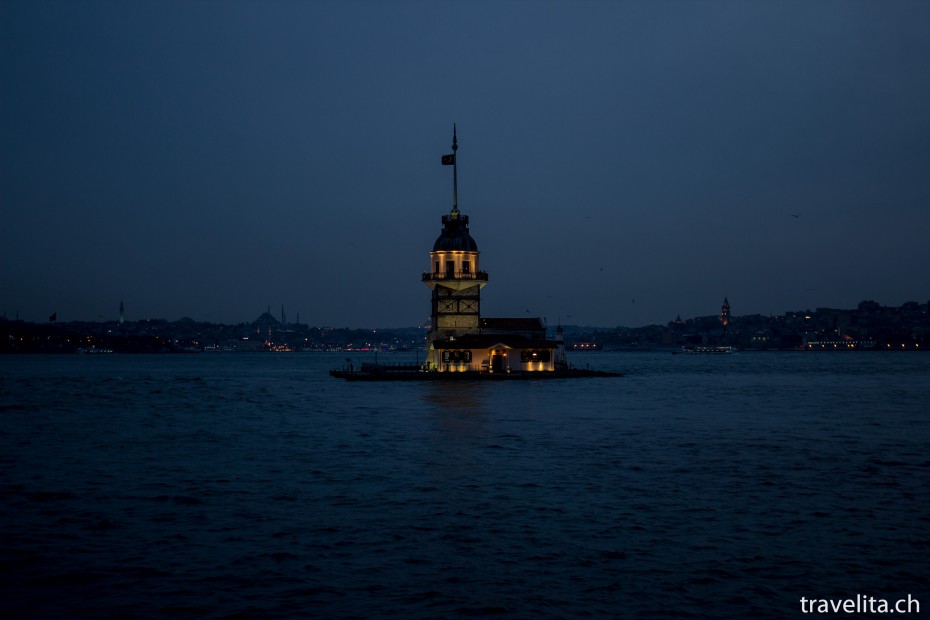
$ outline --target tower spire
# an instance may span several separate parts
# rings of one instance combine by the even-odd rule
[[[453,158],[453,213],[458,213],[457,200],[457,159],[456,154],[458,146],[457,144],[456,125],[454,122],[453,127],[453,140],[452,142]]]
[[[453,207],[451,213],[452,219],[457,219],[459,215],[459,212],[457,204],[457,159],[456,152],[458,147],[457,143],[456,126],[454,122],[453,129],[452,154],[447,154],[442,156],[441,161],[442,165],[453,165]]]

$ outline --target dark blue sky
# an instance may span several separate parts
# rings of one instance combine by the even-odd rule
[[[35,321],[115,318],[121,298],[130,318],[182,318],[228,322],[250,321],[268,306],[313,325],[390,327],[420,324],[429,314],[429,291],[419,282],[443,216],[451,207],[451,168],[440,166],[455,121],[459,131],[459,198],[491,280],[483,292],[484,315],[539,315],[569,323],[632,326],[717,312],[725,294],[737,315],[830,306],[849,307],[866,298],[890,305],[930,299],[930,2],[180,2],[0,2],[0,312]]]

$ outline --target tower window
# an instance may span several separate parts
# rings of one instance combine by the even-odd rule
[[[462,266],[462,271],[465,275],[470,273],[470,260],[464,260]]]
[[[434,273],[438,275],[440,271],[440,265],[439,261],[436,261],[435,264]]]

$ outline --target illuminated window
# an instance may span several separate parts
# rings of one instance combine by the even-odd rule
[[[442,355],[442,359],[443,363],[457,364],[470,363],[472,358],[472,352],[469,350],[443,350]]]
[[[551,350],[523,350],[521,353],[521,360],[524,362],[543,362],[548,363],[551,358]]]

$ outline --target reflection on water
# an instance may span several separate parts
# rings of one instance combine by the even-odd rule
[[[423,383],[420,398],[424,401],[437,409],[454,411],[466,414],[484,412],[491,387],[486,382],[478,381],[473,382],[465,381],[459,381],[446,383],[433,381]]]

